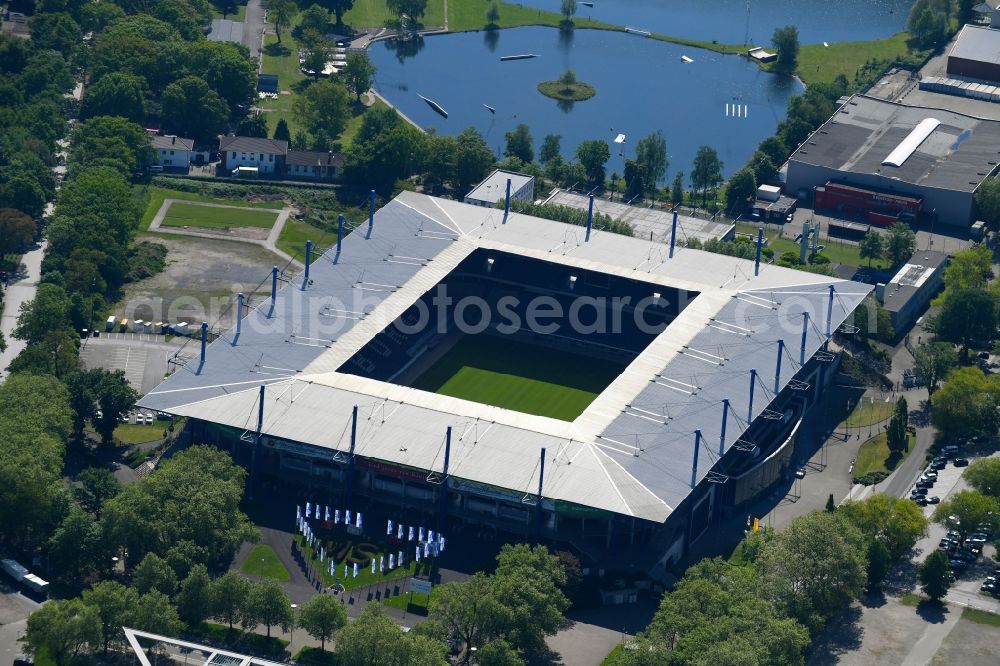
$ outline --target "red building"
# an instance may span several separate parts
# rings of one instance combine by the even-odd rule
[[[911,223],[919,223],[923,197],[889,193],[845,184],[829,180],[825,185],[815,188],[815,209],[834,211],[841,215],[860,217],[875,225],[886,227],[899,220]]]

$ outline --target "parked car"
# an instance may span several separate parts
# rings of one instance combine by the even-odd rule
[[[993,594],[996,590],[996,584],[991,582],[985,582],[980,586],[980,591],[983,592]]]
[[[987,535],[981,532],[976,532],[969,535],[967,539],[970,543],[981,545],[986,543],[987,539]]]
[[[969,460],[965,458],[956,458],[954,461],[954,467],[965,467],[969,465]]]
[[[926,496],[928,491],[927,487],[916,487],[911,490],[911,498],[919,496]]]
[[[928,501],[925,496],[914,496],[910,499],[919,506],[928,506]]]
[[[963,560],[952,557],[949,561],[949,566],[951,570],[956,571],[961,571],[968,567],[967,563]]]
[[[938,476],[937,471],[929,470],[924,473],[921,478],[925,479],[930,480],[936,481]]]
[[[937,496],[931,496],[927,498],[928,505],[929,504],[937,504],[940,502],[940,498]]]
[[[947,461],[943,460],[939,461],[936,460],[931,462],[929,469],[935,471],[939,471],[945,469],[947,465]]]
[[[921,479],[916,482],[915,486],[918,488],[930,488],[935,484],[934,480],[928,479]]]
[[[957,551],[953,556],[954,558],[966,561],[971,563],[978,559],[978,554],[971,551],[966,548],[962,548]]]

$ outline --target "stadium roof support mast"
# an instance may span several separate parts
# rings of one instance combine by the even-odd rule
[[[358,412],[358,405],[354,404],[352,412],[351,435],[346,484],[346,507],[351,508],[353,489],[354,455],[356,443]]]
[[[374,219],[375,205],[375,191],[374,189],[370,191],[369,200],[369,216],[368,227],[366,235],[366,238],[370,238],[371,234],[373,230]]]
[[[831,284],[829,287],[829,296],[827,313],[826,324],[826,335],[828,339],[831,335],[831,326],[833,310],[833,306],[835,293],[835,287]]]
[[[255,494],[259,473],[258,468],[261,455],[260,451],[264,413],[265,385],[261,384],[259,388],[258,407],[258,415],[253,447],[251,453],[250,477],[249,492],[249,499],[253,499]]]
[[[269,318],[273,316],[276,303],[277,286],[278,278],[278,268],[275,264],[272,268],[271,293],[271,301]]]
[[[452,434],[452,426],[447,426],[445,444],[444,461],[440,487],[440,503],[437,524],[437,534],[443,533],[446,528],[447,510],[448,475]]]
[[[236,347],[241,331],[241,327],[243,315],[244,301],[244,293],[240,291],[237,295],[236,320],[235,324],[236,328],[235,334],[231,344]]]
[[[535,546],[540,542],[541,536],[542,520],[543,516],[542,499],[544,476],[546,448],[542,447],[540,453],[539,481],[535,509],[534,542]]]
[[[724,454],[725,450],[725,444],[727,425],[728,414],[730,407],[730,402],[728,398],[722,400],[723,410],[721,426],[721,430],[719,450],[720,459]]]
[[[753,422],[753,405],[757,371],[755,369],[751,369],[750,374],[749,401],[748,399],[748,416],[747,423],[749,424]]]
[[[774,391],[776,397],[780,391],[781,365],[782,361],[782,357],[784,350],[784,343],[783,339],[778,339],[777,344],[778,348],[777,352],[776,369]]]
[[[201,325],[200,348],[200,359],[198,368],[196,374],[200,374],[205,364],[206,360],[207,339],[208,323],[203,321]]]
[[[808,311],[803,312],[804,317],[800,350],[800,366],[805,364],[806,349],[809,321],[809,315]]]
[[[678,211],[675,206],[673,212],[669,250],[668,258],[673,258],[675,248],[678,219]]]
[[[336,252],[333,264],[339,263],[339,259],[341,255],[344,224],[344,218],[343,214],[339,214],[338,218],[337,239]]]
[[[502,224],[506,224],[508,218],[510,206],[511,178],[506,180],[506,191],[505,198],[504,213],[503,217]]]
[[[310,267],[312,255],[312,241],[307,239],[305,246],[305,265],[304,276],[301,288],[303,291],[307,288],[310,281]]]
[[[755,258],[755,264],[754,275],[759,276],[761,253],[762,253],[763,237],[763,228],[759,226],[756,245]]]
[[[590,192],[589,197],[588,214],[585,237],[585,242],[589,242],[590,238],[593,220],[594,194]]]
[[[685,553],[689,552],[691,546],[693,529],[695,503],[695,498],[693,494],[686,499],[689,503],[687,527],[684,548]],[[702,434],[700,430],[695,430],[695,443],[692,467],[691,489],[694,490],[697,485],[698,456],[700,447]]]

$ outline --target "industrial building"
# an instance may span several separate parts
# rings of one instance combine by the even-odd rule
[[[942,287],[944,270],[948,262],[948,254],[941,252],[926,250],[918,250],[897,272],[887,285],[876,285],[876,296],[891,316],[893,329],[897,332],[908,330]]]
[[[496,169],[464,197],[464,202],[474,205],[492,208],[499,202],[504,200],[507,195],[508,181],[510,185],[509,198],[530,203],[534,201],[535,181],[534,176]]]
[[[140,407],[187,417],[195,440],[220,446],[249,468],[251,489],[270,479],[298,484],[338,506],[437,523],[439,532],[475,533],[479,526],[571,546],[597,562],[624,561],[657,577],[717,520],[742,513],[746,504],[788,476],[791,453],[803,414],[820,400],[840,358],[829,342],[871,290],[868,285],[682,247],[678,242],[659,243],[404,191],[326,250],[299,275],[272,270],[269,290],[238,297],[236,325],[207,345],[209,326],[173,359],[177,370],[139,401]],[[574,420],[551,418],[417,389],[406,377],[458,331],[466,337],[512,335],[525,344],[578,354],[581,359],[615,359],[621,369]],[[597,315],[622,315],[620,331],[580,330],[557,315],[547,332],[515,324],[507,330],[491,323],[508,298],[520,305],[539,296],[555,307],[590,302]],[[445,305],[437,319],[420,315],[445,285],[450,295],[478,297],[485,323],[474,333],[456,327],[460,305]]]
[[[925,220],[957,228],[968,228],[975,219],[974,192],[986,178],[995,175],[1000,157],[1000,121],[982,119],[943,109],[907,106],[858,94],[838,108],[832,117],[795,150],[788,162],[786,192],[807,197],[815,196],[816,209],[883,225],[899,220],[910,222]]]
[[[982,82],[1000,83],[1000,30],[982,26],[967,24],[961,30],[948,56],[946,72],[949,76],[975,80]]]

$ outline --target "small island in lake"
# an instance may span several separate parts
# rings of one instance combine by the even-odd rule
[[[558,80],[541,82],[537,87],[540,93],[551,98],[563,101],[581,101],[593,97],[596,93],[596,89],[591,85],[577,80],[575,73],[571,70],[566,70]]]

